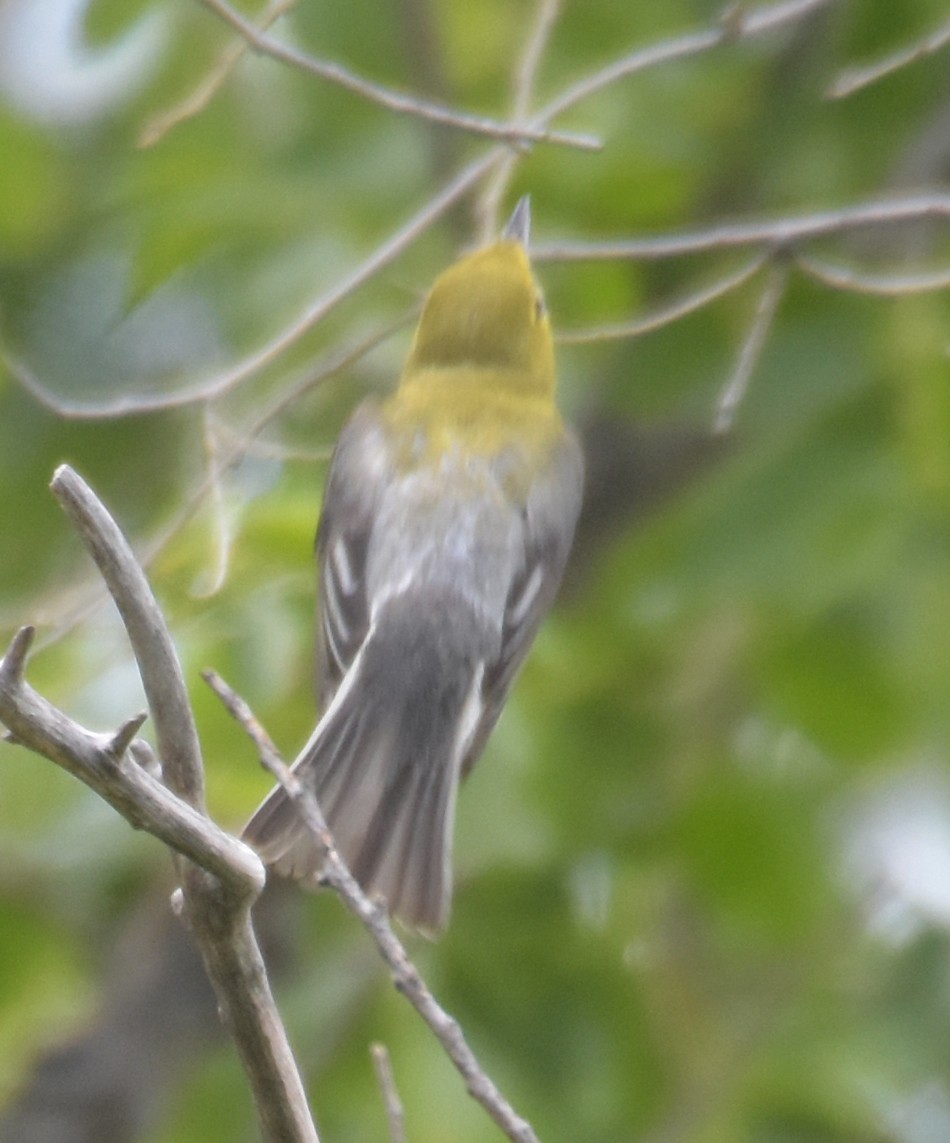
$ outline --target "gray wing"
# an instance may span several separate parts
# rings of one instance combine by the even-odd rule
[[[390,453],[376,404],[368,401],[358,409],[341,434],[333,454],[316,541],[320,601],[316,648],[317,693],[322,709],[326,709],[363,642],[369,627],[369,602],[367,597],[365,567],[372,529],[381,496],[391,477]]]
[[[554,601],[572,542],[583,490],[583,456],[574,433],[568,433],[546,469],[535,481],[524,509],[522,521],[524,547],[523,558],[512,579],[505,606],[500,653],[495,661],[486,665],[482,690],[483,711],[462,765],[462,776],[467,775],[479,757],[496,722],[543,619]]]

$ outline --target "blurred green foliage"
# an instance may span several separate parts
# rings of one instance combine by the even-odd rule
[[[950,384],[948,290],[893,299],[833,291],[793,271],[732,438],[713,460],[669,471],[648,514],[618,472],[615,534],[577,552],[568,597],[546,626],[487,752],[459,802],[455,918],[438,945],[412,944],[436,993],[459,1018],[491,1073],[545,1140],[680,1143],[923,1143],[950,1138],[950,811]],[[359,396],[392,384],[408,339],[406,328],[278,415],[210,492],[204,477],[276,397],[325,359],[402,315],[476,228],[469,199],[269,366],[216,400],[127,417],[59,417],[23,389],[22,368],[71,406],[179,392],[260,346],[368,257],[460,163],[490,144],[399,116],[268,60],[244,59],[210,105],[147,150],[135,147],[142,128],[205,77],[228,35],[202,5],[175,0],[150,44],[151,65],[84,122],[46,117],[11,95],[0,106],[0,320],[9,362],[0,369],[0,628],[36,621],[48,640],[32,662],[31,682],[80,721],[105,730],[143,702],[117,622],[45,487],[56,464],[68,460],[98,489],[143,553],[158,591],[192,683],[215,816],[236,829],[268,786],[247,744],[197,676],[212,665],[242,693],[288,755],[311,729],[312,537],[328,448]],[[537,238],[630,236],[727,217],[805,212],[950,179],[950,85],[946,50],[840,102],[823,95],[840,70],[921,37],[947,17],[942,0],[836,2],[774,33],[641,73],[580,104],[557,125],[601,133],[601,154],[539,146],[520,158],[510,196],[531,190]],[[0,1100],[11,1101],[43,1051],[91,1022],[110,986],[101,976],[108,950],[137,899],[165,893],[168,859],[52,766],[0,742]],[[298,969],[279,990],[326,1140],[384,1138],[384,1118],[367,1050],[373,1038],[389,1046],[413,1142],[499,1138],[333,900],[306,901]],[[503,116],[534,11],[530,3],[351,0],[345,5],[300,3],[279,34],[377,79],[462,106]],[[562,402],[580,421],[597,415],[678,435],[705,431],[753,315],[762,278],[679,322],[633,341],[562,347]],[[716,21],[720,5],[698,0],[651,5],[566,0],[539,69],[537,105],[623,51]],[[627,318],[725,272],[733,256],[541,266],[555,325],[565,329]],[[249,1097],[229,1048],[198,1060],[149,1120],[147,1143],[254,1139]],[[873,272],[950,266],[947,221],[828,240],[815,251]],[[93,0],[86,17],[90,54],[72,79],[81,86],[153,5]]]

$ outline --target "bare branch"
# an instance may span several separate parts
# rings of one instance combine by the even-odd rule
[[[23,627],[0,663],[0,720],[12,731],[17,743],[53,761],[90,787],[137,829],[144,829],[215,876],[235,895],[257,894],[264,885],[264,870],[255,852],[172,794],[167,787],[128,757],[127,751],[144,716],[136,716],[110,735],[94,734],[73,721],[38,694],[24,681],[23,672],[34,629]]]
[[[874,274],[830,263],[824,260],[798,255],[795,259],[795,264],[801,271],[827,286],[851,292],[887,296],[896,296],[942,290],[950,287],[950,268],[928,272],[880,274]]]
[[[391,1143],[407,1143],[404,1121],[404,1113],[402,1103],[397,1089],[388,1050],[382,1043],[376,1042],[371,1045],[371,1054],[386,1111]]]
[[[220,443],[217,428],[211,407],[206,404],[203,419],[203,441],[206,464],[206,481],[209,491],[211,515],[213,523],[214,567],[203,586],[194,589],[192,593],[195,598],[209,598],[220,590],[227,577],[233,538],[226,508],[222,469],[220,461]]]
[[[543,55],[560,10],[560,0],[539,0],[534,25],[526,41],[516,72],[515,81],[513,111],[514,118],[519,121],[528,115],[537,75]]]
[[[825,93],[829,99],[839,99],[847,97],[911,64],[938,52],[950,43],[950,19],[920,40],[897,50],[870,64],[851,67],[841,72]]]
[[[724,433],[732,428],[736,412],[747,390],[753,372],[759,360],[779,304],[784,293],[788,277],[788,267],[783,263],[773,266],[760,298],[747,335],[741,348],[733,374],[724,387],[718,400],[713,428],[716,433]]]
[[[219,439],[240,452],[243,457],[274,461],[281,463],[300,462],[312,465],[327,463],[332,454],[332,444],[309,448],[287,444],[272,439],[260,440],[247,436],[240,428],[236,428],[219,419],[216,424],[216,431]]]
[[[231,367],[171,394],[136,396],[124,394],[113,402],[83,403],[56,395],[18,359],[6,353],[2,360],[21,386],[43,405],[59,415],[77,419],[111,418],[182,406],[222,396],[273,362],[343,301],[396,257],[506,156],[506,148],[494,148],[459,171],[453,178],[360,266],[335,287],[306,306],[301,314],[267,343]],[[782,0],[748,12],[732,7],[718,26],[678,37],[631,52],[566,89],[532,118],[531,128],[540,132],[552,118],[616,81],[669,60],[694,55],[726,43],[764,33],[804,17],[831,0]],[[666,257],[724,245],[740,245],[758,241],[783,241],[771,235],[755,237],[732,234],[741,224],[737,224],[722,235],[699,231],[699,245],[689,245],[692,232],[668,238],[620,244],[621,253],[610,253],[614,246],[600,246],[600,252],[590,253],[594,244],[550,246],[532,251],[533,257],[556,259],[610,257]],[[202,0],[228,21],[253,48],[283,57],[299,54],[260,34],[256,28],[222,0]],[[547,13],[542,7],[536,37],[539,49],[546,31]],[[524,58],[526,69],[530,66],[534,46]],[[885,217],[872,219],[868,224],[890,221]]]
[[[527,39],[517,66],[514,82],[513,117],[515,122],[525,121],[528,116],[537,73],[547,43],[559,12],[560,0],[538,0],[534,25]],[[480,221],[481,242],[486,243],[494,239],[499,229],[498,218],[501,204],[519,157],[516,152],[508,152],[496,166],[481,196],[477,211]]]
[[[248,732],[258,749],[261,761],[294,801],[317,846],[323,861],[321,881],[334,890],[346,907],[366,928],[392,975],[394,986],[404,995],[433,1033],[462,1077],[469,1092],[513,1143],[539,1143],[529,1123],[517,1114],[479,1062],[466,1040],[458,1022],[438,1004],[393,929],[382,904],[366,895],[335,848],[332,837],[314,794],[301,784],[291,769],[284,763],[245,702],[216,674],[207,671],[205,677],[225,702],[227,709]]]
[[[567,88],[539,112],[533,122],[544,123],[607,87],[634,74],[675,60],[694,56],[724,44],[770,32],[781,25],[799,20],[828,4],[831,0],[781,0],[781,2],[746,11],[739,4],[728,7],[719,25],[678,36],[647,47],[638,48],[605,65]]]
[[[223,679],[218,673],[211,669],[205,669],[201,676],[218,697],[228,712],[246,732],[254,744],[263,765],[275,778],[285,770],[285,765],[278,749],[266,730],[257,719],[250,707]]]
[[[20,359],[4,349],[0,354],[0,359],[22,389],[41,405],[57,416],[73,420],[94,420],[115,419],[184,407],[223,396],[244,378],[244,374],[235,381],[228,375],[202,379],[169,392],[155,392],[138,394],[124,393],[112,399],[100,401],[77,400],[54,392]]]
[[[250,45],[246,39],[240,38],[227,45],[209,72],[189,94],[170,109],[152,118],[142,130],[137,143],[138,147],[144,149],[155,145],[177,126],[201,113],[208,105],[227,80],[240,60],[249,51]],[[263,32],[294,6],[297,0],[272,0],[258,19],[256,26]]]
[[[233,434],[229,447],[222,450],[219,460],[218,476],[222,476],[246,456],[251,445],[268,425],[312,390],[354,364],[410,321],[416,312],[414,308],[396,321],[373,331],[364,338],[330,355],[321,362],[311,362],[299,368],[295,376],[257,415],[241,434]],[[208,472],[186,499],[175,518],[158,532],[145,547],[139,558],[142,567],[147,569],[199,510],[214,486]],[[55,626],[54,630],[45,635],[42,643],[44,647],[61,639],[87,618],[101,603],[101,586],[96,583],[83,592],[80,600],[61,613],[54,613],[45,621]]]
[[[950,218],[950,193],[936,189],[928,192],[869,201],[852,206],[815,212],[798,216],[721,223],[617,242],[570,242],[541,244],[532,248],[532,258],[537,261],[586,261],[631,259],[658,260],[746,246],[763,246],[775,249],[794,246],[806,241],[861,229],[922,220],[945,220]]]
[[[746,263],[739,269],[698,290],[693,291],[631,322],[604,325],[584,330],[568,331],[556,334],[556,340],[563,344],[579,344],[635,337],[654,331],[678,320],[737,289],[751,279],[769,259],[769,255],[761,255]]]
[[[347,298],[394,260],[474,186],[504,153],[501,148],[494,148],[460,170],[405,223],[386,239],[364,262],[327,292],[305,306],[303,312],[273,338],[228,369],[201,380],[176,393],[152,397],[123,396],[111,402],[86,403],[73,401],[53,394],[18,360],[8,355],[2,357],[3,362],[24,389],[43,405],[59,415],[73,419],[93,419],[114,418],[179,407],[221,397],[275,361]]]
[[[504,124],[486,117],[472,115],[426,100],[398,92],[359,76],[337,63],[316,58],[271,38],[242,16],[224,0],[201,0],[205,5],[229,24],[256,51],[340,86],[395,113],[409,115],[508,144],[552,143],[588,151],[600,150],[602,143],[592,136],[570,132],[557,132],[533,125]]]
[[[359,266],[324,294],[306,306],[302,314],[262,347],[229,369],[206,382],[206,386],[213,388],[215,396],[232,389],[270,364],[298,341],[342,302],[394,260],[477,183],[503,152],[494,148],[490,153],[472,162],[455,175],[405,223],[391,235]]]
[[[171,778],[172,791],[137,762],[134,736],[141,724],[141,715],[129,720],[111,735],[95,735],[79,726],[26,685],[22,671],[33,632],[24,628],[0,665],[0,717],[20,743],[54,761],[95,790],[137,828],[145,828],[189,861],[180,862],[187,922],[195,936],[222,1012],[248,1075],[263,1136],[270,1143],[319,1143],[303,1087],[267,982],[266,972],[251,925],[250,907],[265,882],[264,868],[256,854],[241,842],[220,830],[202,811],[201,757],[192,715],[177,658],[163,618],[146,581],[117,525],[81,478],[65,465],[53,476],[52,489],[79,530],[103,576],[126,626],[155,723],[164,773]]]

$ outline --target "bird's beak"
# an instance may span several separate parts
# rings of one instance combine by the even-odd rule
[[[530,195],[524,195],[518,202],[511,217],[504,228],[502,238],[517,241],[527,249],[530,238],[531,211],[530,200]]]

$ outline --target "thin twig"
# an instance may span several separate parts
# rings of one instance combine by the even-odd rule
[[[204,669],[201,674],[204,680],[218,697],[228,712],[239,724],[252,740],[262,764],[272,775],[278,773],[285,765],[278,749],[266,730],[256,717],[250,707],[242,697],[230,687],[218,673],[211,669]]]
[[[657,260],[752,245],[766,246],[775,249],[792,246],[802,242],[870,227],[883,226],[927,219],[942,220],[950,218],[950,192],[936,190],[876,200],[845,207],[794,216],[726,222],[623,241],[546,243],[531,247],[534,261],[586,261],[631,259]]]
[[[590,151],[601,150],[601,141],[587,134],[555,131],[533,125],[505,124],[492,119],[463,112],[417,97],[404,94],[359,76],[336,62],[318,59],[268,36],[247,20],[224,0],[201,0],[205,5],[219,16],[244,38],[255,51],[338,85],[351,92],[399,114],[409,115],[509,144],[550,143]]]
[[[950,268],[927,272],[876,274],[839,265],[798,254],[795,259],[795,265],[803,272],[825,285],[844,291],[882,296],[898,296],[950,289]]]
[[[311,448],[287,444],[271,439],[264,440],[248,439],[240,429],[234,428],[219,418],[215,427],[219,439],[239,451],[242,457],[277,462],[281,464],[294,463],[302,463],[313,465],[326,463],[332,455],[332,444]]]
[[[292,380],[272,401],[261,410],[242,435],[233,434],[229,447],[220,453],[218,471],[222,477],[247,455],[248,447],[267,426],[309,392],[355,363],[411,320],[414,309],[396,321],[376,330],[355,344],[331,355],[321,363],[304,365],[298,372],[296,381]],[[144,546],[138,557],[143,568],[149,568],[185,526],[198,512],[212,488],[212,482],[207,471],[201,481],[190,493],[174,518]],[[43,648],[62,638],[92,614],[102,601],[100,585],[94,584],[80,600],[56,618],[53,614],[47,621],[55,628],[42,639]]]
[[[232,544],[231,528],[225,503],[222,468],[220,458],[220,440],[211,406],[206,403],[203,418],[203,440],[206,463],[206,481],[209,487],[210,505],[215,556],[213,571],[203,586],[192,590],[193,597],[200,599],[209,598],[219,591],[227,578]]]
[[[537,74],[550,35],[559,14],[560,0],[538,0],[534,23],[518,62],[515,73],[512,117],[515,122],[524,122],[528,117]],[[519,158],[518,153],[510,152],[501,159],[488,179],[477,208],[481,241],[486,243],[494,239],[498,232],[500,206]]]
[[[137,397],[124,395],[111,402],[88,403],[66,399],[53,394],[19,360],[3,354],[2,361],[24,389],[43,405],[59,415],[77,420],[115,418],[173,408],[219,398],[269,366],[339,305],[393,261],[474,186],[503,154],[502,148],[492,148],[488,153],[466,165],[356,268],[325,293],[305,305],[302,313],[262,346],[230,367],[173,394],[156,397]]]
[[[255,743],[261,761],[295,803],[316,844],[322,860],[321,881],[338,895],[346,907],[365,927],[392,974],[394,986],[402,993],[434,1034],[465,1083],[468,1091],[513,1143],[539,1143],[531,1125],[516,1112],[484,1069],[468,1044],[459,1023],[438,1004],[392,927],[382,904],[366,895],[335,848],[331,834],[313,792],[303,786],[282,760],[246,703],[215,672],[205,672],[205,678]]]
[[[760,255],[744,264],[741,268],[700,289],[691,292],[630,322],[603,325],[586,329],[557,333],[556,340],[562,344],[580,344],[635,337],[654,331],[678,320],[702,308],[742,286],[756,274],[769,259],[769,255]]]
[[[723,434],[732,428],[736,412],[746,392],[754,370],[759,360],[780,301],[784,293],[788,276],[788,267],[783,263],[773,266],[761,295],[746,337],[742,345],[733,374],[723,388],[718,400],[713,428],[716,433]]]
[[[384,1044],[375,1041],[371,1046],[371,1055],[386,1111],[389,1131],[390,1143],[407,1143],[404,1119],[404,1111],[395,1080],[389,1054]]]
[[[715,26],[680,35],[645,47],[638,48],[601,67],[565,89],[541,110],[534,118],[534,123],[545,123],[605,88],[636,73],[676,60],[694,56],[723,44],[767,33],[784,24],[799,20],[831,2],[831,0],[782,0],[777,3],[750,10],[737,6],[727,9],[727,18]]]
[[[825,93],[829,99],[840,99],[849,96],[911,64],[938,52],[950,43],[950,19],[921,39],[903,47],[869,64],[850,67],[841,72]]]
[[[270,364],[348,297],[392,262],[475,185],[501,154],[500,149],[492,149],[489,153],[475,160],[451,177],[448,182],[354,270],[326,293],[307,305],[301,315],[265,345],[216,378],[217,386],[229,389]]]
[[[137,142],[138,147],[144,149],[156,145],[175,127],[201,113],[208,105],[230,76],[238,63],[251,47],[245,38],[238,38],[226,46],[218,59],[207,74],[190,93],[171,108],[151,119],[143,129]],[[263,32],[293,7],[297,0],[272,0],[257,21],[256,26]]]

